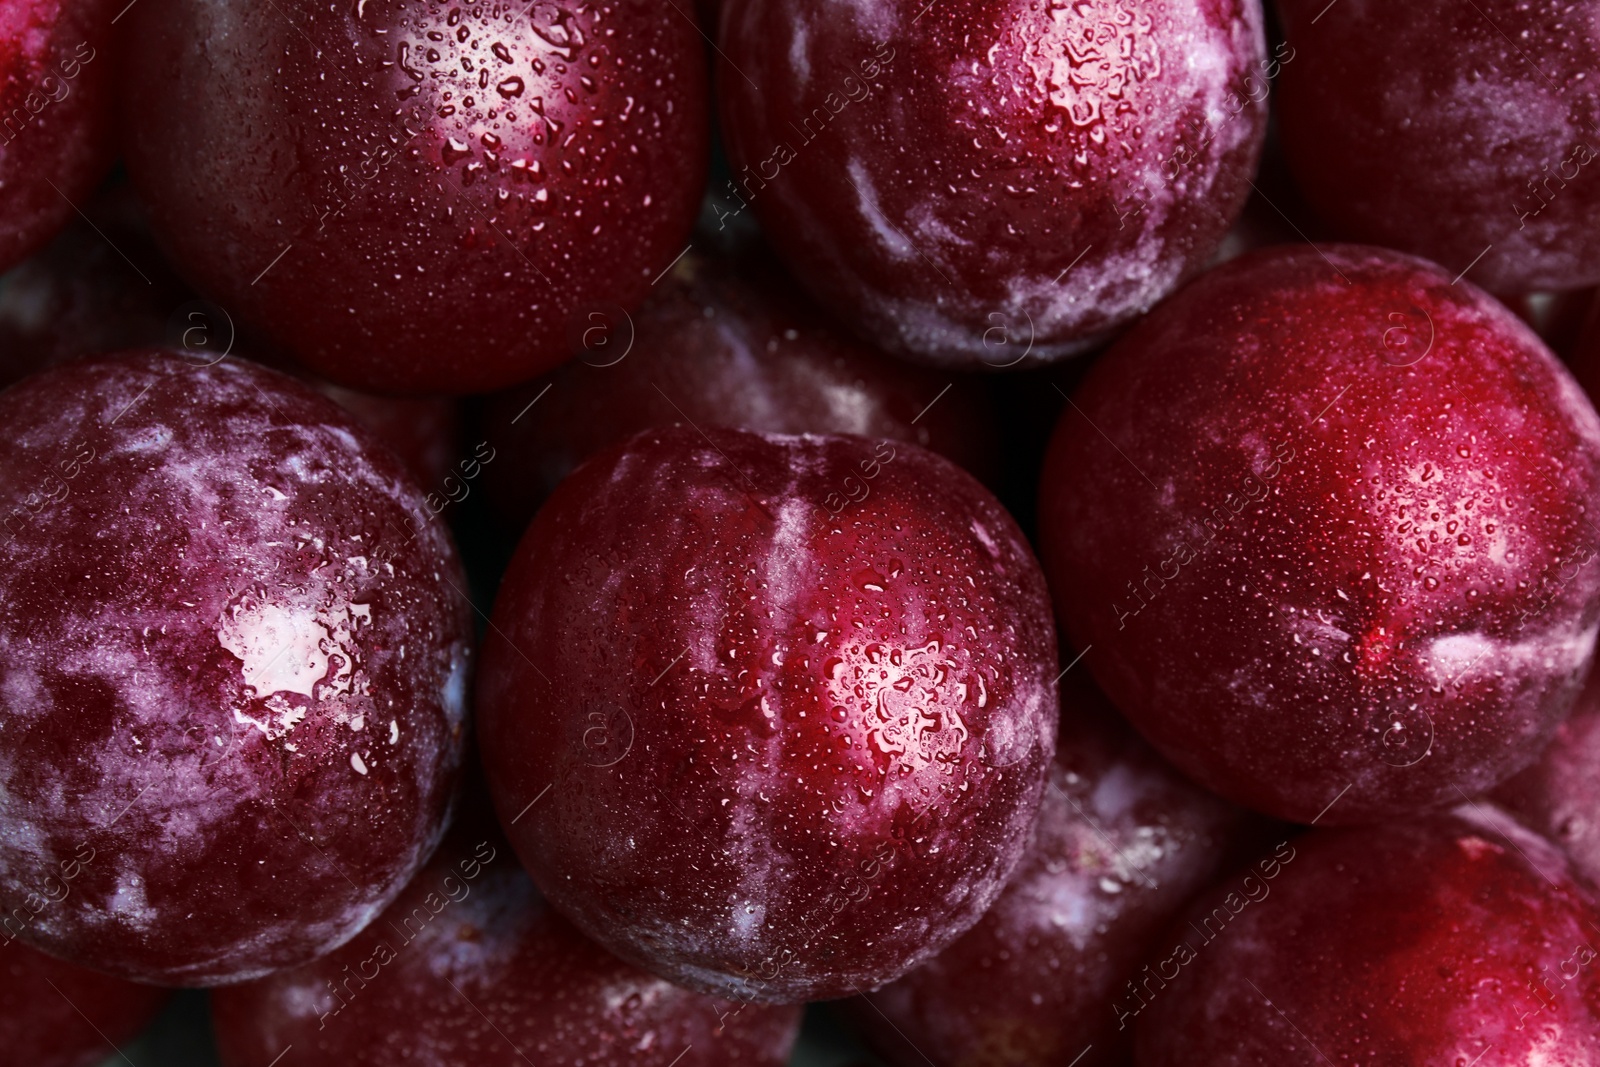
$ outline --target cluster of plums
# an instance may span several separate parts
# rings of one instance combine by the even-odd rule
[[[1600,1064],[1600,677],[1590,684],[1600,605],[1600,1],[1575,0],[873,0],[0,0],[0,806],[0,1067],[86,1067],[123,1052],[179,987],[204,987],[223,1067],[777,1066],[791,1061],[805,1002],[842,1000],[833,1020],[900,1067],[1418,1067]]]

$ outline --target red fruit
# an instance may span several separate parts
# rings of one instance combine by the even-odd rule
[[[185,307],[193,295],[164,265],[149,238],[140,210],[126,185],[115,185],[82,204],[87,219],[70,222],[46,247],[0,278],[0,387],[42,369],[79,357],[162,343],[172,333],[172,340],[183,343],[184,312],[197,310],[198,306]],[[189,335],[192,342],[210,334],[207,326]]]
[[[1022,851],[1055,744],[1055,640],[1042,576],[1014,522],[968,474],[916,446],[844,436],[787,437],[683,426],[649,431],[588,461],[561,484],[527,532],[499,592],[478,690],[478,729],[496,807],[534,881],[580,929],[625,959],[690,988],[759,1002],[790,1002],[843,996],[894,978],[968,929],[993,900]]]
[[[317,372],[353,387],[395,392],[472,392],[514,384],[555,366],[570,354],[569,327],[595,305],[638,303],[653,278],[681,252],[696,212],[705,172],[705,66],[693,19],[649,0],[612,0],[571,9],[549,3],[469,8],[435,0],[381,0],[333,6],[300,0],[276,3],[143,0],[128,16],[127,166],[151,209],[153,225],[181,271],[242,321],[264,330]]]
[[[175,355],[151,351],[48,370],[0,394],[0,501],[5,501],[0,557],[0,665],[0,905],[22,921],[18,936],[61,957],[125,977],[171,985],[215,985],[306,961],[345,941],[390,902],[436,844],[460,763],[471,624],[455,551],[397,461],[336,406],[283,376],[238,360],[198,367]]]
[[[153,245],[142,213],[126,185],[115,185],[86,205],[87,220],[70,225],[43,251],[0,278],[0,385],[6,385],[38,371],[76,358],[165,343],[187,349],[191,363],[204,364],[247,348],[236,335],[237,326],[225,309],[200,301],[173,275]],[[338,387],[284,361],[276,368],[300,377],[345,408],[399,453],[421,485],[435,491],[454,473],[460,449],[460,419],[455,400],[381,396]]]
[[[799,1028],[799,1009],[734,1004],[689,993],[622,963],[582,937],[540,897],[497,832],[475,835],[456,833],[389,909],[349,944],[313,963],[212,994],[214,1024],[223,1067],[260,1067],[283,1055],[283,1067],[337,1067],[408,1062],[424,1049],[431,1067],[571,1067],[620,1062],[647,1067],[720,1067],[726,1065],[782,1067]]]
[[[1569,375],[1524,324],[1480,292],[1417,260],[1373,248],[1295,246],[1255,253],[1210,272],[1144,321],[1096,365],[1056,430],[1041,484],[1041,546],[1062,620],[1107,693],[1154,745],[1199,782],[1243,804],[1292,820],[1336,822],[1371,821],[1442,805],[1489,788],[1534,759],[1571,705],[1591,658],[1600,614],[1600,568],[1588,565],[1600,548],[1600,420]]]
[[[6,270],[43,246],[75,215],[74,202],[87,198],[112,162],[114,135],[109,94],[112,63],[107,47],[116,10],[109,0],[0,0],[0,270]]]
[[[433,495],[428,506],[442,508],[448,488],[446,481],[459,475],[457,466],[461,461],[461,419],[457,400],[441,397],[397,397],[358,392],[322,380],[313,380],[308,383],[344,408],[398,454],[419,485]]]
[[[928,963],[852,1005],[852,1015],[887,1058],[906,1067],[933,1064],[967,1067],[1082,1067],[1125,1062],[1131,1047],[1110,1007],[1177,911],[1214,878],[1244,823],[1239,810],[1183,780],[1115,716],[1092,686],[1063,686],[1063,714],[1055,761],[1028,849],[1001,897],[974,928]]]
[[[1345,237],[1421,254],[1494,290],[1564,289],[1600,283],[1600,132],[1589,86],[1600,60],[1600,26],[1589,7],[1566,0],[1420,0],[1371,10],[1357,3],[1328,7],[1325,0],[1277,0],[1284,31],[1298,59],[1283,67],[1278,99],[1282,143],[1297,181],[1312,206]]]
[[[1554,741],[1535,764],[1498,786],[1493,795],[1497,802],[1527,826],[1564,848],[1577,875],[1594,888],[1600,888],[1600,784],[1595,777],[1595,768],[1600,765],[1600,675],[1591,674],[1571,717],[1557,728]]]
[[[499,396],[488,405],[485,432],[505,458],[487,471],[485,483],[503,515],[520,531],[559,481],[588,456],[641,430],[685,421],[700,426],[721,425],[772,433],[849,433],[916,443],[941,453],[988,482],[998,477],[997,425],[985,382],[937,374],[886,358],[865,345],[840,335],[765,257],[714,258],[690,252],[636,315],[594,313],[581,357],[546,378]]]
[[[91,1067],[116,1054],[116,1048],[143,1031],[170,996],[167,990],[126,982],[55,959],[10,940],[12,920],[0,920],[7,941],[0,948],[0,1064],[4,1067]]]
[[[1138,1067],[1221,1065],[1291,1067],[1333,1064],[1456,1064],[1495,1067],[1589,1062],[1600,1039],[1600,917],[1554,847],[1479,804],[1443,814],[1372,828],[1316,832],[1284,845],[1241,877],[1224,880],[1171,931],[1170,944],[1116,1006],[1135,1029]]]
[[[1008,0],[895,0],[823,10],[806,0],[729,0],[722,22],[719,88],[734,203],[752,207],[778,251],[825,305],[883,348],[946,366],[974,368],[1026,365],[1082,351],[1143,313],[1204,264],[1243,204],[1265,131],[1267,78],[1285,58],[1266,59],[1259,0],[1096,0],[1074,4]]]

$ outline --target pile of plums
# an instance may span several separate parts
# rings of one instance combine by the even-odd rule
[[[0,1067],[388,1067],[861,1067],[1494,1067],[1600,1063],[1600,437],[1600,0],[518,0],[0,0]]]

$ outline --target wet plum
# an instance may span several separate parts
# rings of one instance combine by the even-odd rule
[[[497,809],[534,881],[580,929],[625,959],[688,987],[751,1001],[784,1002],[841,997],[892,979],[969,928],[995,898],[1022,851],[1055,745],[1055,638],[1042,576],[1016,525],[978,483],[951,463],[914,445],[850,436],[783,436],[682,426],[645,432],[589,460],[560,486],[527,531],[498,594],[478,686],[478,729]]]
[[[1193,283],[1128,334],[1094,367],[1057,426],[1041,483],[1041,548],[1064,627],[1111,699],[1166,756],[1203,784],[1242,804],[1291,821],[1365,822],[1444,805],[1485,790],[1534,760],[1571,706],[1592,656],[1599,615],[1600,419],[1569,374],[1521,321],[1481,292],[1417,259],[1359,246],[1269,248],[1226,264]]]
[[[461,762],[471,629],[456,552],[397,459],[337,406],[282,375],[236,359],[198,367],[179,354],[151,351],[59,366],[0,393],[0,497],[5,503],[0,581],[0,905],[21,924],[16,936],[64,958],[125,977],[173,985],[215,985],[303,962],[345,941],[393,899],[438,841]]]

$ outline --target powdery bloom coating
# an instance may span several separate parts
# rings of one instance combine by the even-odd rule
[[[1369,828],[1314,831],[1255,865],[1270,893],[1253,899],[1226,879],[1174,926],[1149,983],[1141,983],[1135,1029],[1137,1067],[1278,1067],[1319,1064],[1453,1064],[1498,1067],[1590,1064],[1600,1035],[1600,912],[1572,877],[1558,850],[1488,806],[1471,803],[1451,812]]]
[[[291,1048],[282,1067],[339,1067],[417,1062],[436,1067],[582,1067],[613,1063],[652,1067],[783,1067],[798,1031],[801,1012],[795,1008],[743,1005],[696,995],[627,965],[577,933],[538,893],[497,831],[475,834],[458,830],[385,913],[351,942],[316,962],[212,994],[213,1015],[221,1060],[225,1067],[260,1067]]]
[[[512,385],[555,367],[574,351],[569,331],[595,305],[635,305],[684,246],[703,190],[708,140],[705,61],[692,19],[657,0],[464,5],[438,0],[354,0],[331,5],[317,0],[140,0],[125,20],[129,73],[123,113],[129,174],[151,212],[152,225],[179,272],[249,326],[270,336],[313,370],[350,387],[391,392],[475,392]]]
[[[934,10],[923,0],[754,0],[729,8],[723,20],[719,80],[723,124],[734,177],[724,199],[751,205],[778,251],[825,305],[882,347],[929,362],[971,368],[1025,366],[1084,350],[1149,309],[1204,263],[1242,207],[1265,133],[1267,81],[1280,62],[1266,57],[1259,0],[942,0]]]
[[[0,0],[0,205],[0,271],[6,270],[46,244],[74,215],[73,203],[87,197],[112,163],[114,148],[110,90],[114,63],[107,51],[116,10],[111,0]]]
[[[1471,266],[1470,278],[1493,291],[1565,289],[1600,283],[1600,112],[1593,78],[1600,67],[1600,9],[1570,0],[1421,0],[1400,4],[1346,0],[1330,8],[1324,0],[1279,0],[1284,29],[1299,58],[1282,71],[1279,106],[1281,140],[1297,183],[1308,201],[1342,236],[1427,256],[1455,275]]]
[[[901,979],[851,1004],[851,1015],[873,1043],[897,1065],[955,1067],[1092,1067],[1126,1062],[1132,1030],[1120,1025],[1116,1007],[1129,996],[1123,985],[1135,975],[1178,910],[1214,879],[1250,823],[1240,810],[1184,780],[1128,728],[1089,684],[1072,685],[1076,672],[1063,684],[1063,713],[1057,753],[1028,849],[1001,896],[974,928],[948,948]]]
[[[461,759],[471,631],[456,552],[394,456],[336,406],[280,374],[233,359],[200,368],[171,353],[145,352],[53,369],[0,393],[0,499],[5,505],[0,557],[0,903],[23,939],[63,957],[122,976],[176,986],[233,981],[305,961],[342,943],[381,910],[428,856],[439,836]]]
[[[1041,545],[1061,618],[1110,698],[1160,750],[1199,782],[1244,805],[1297,821],[1343,822],[1375,820],[1439,806],[1485,790],[1535,759],[1575,699],[1600,627],[1600,533],[1594,524],[1600,476],[1600,419],[1571,377],[1521,321],[1476,289],[1406,255],[1355,246],[1298,247],[1255,252],[1203,276],[1129,333],[1090,373],[1051,443],[1041,487]]]
[[[1023,849],[1055,744],[1055,639],[1043,577],[1014,522],[967,473],[915,445],[845,436],[784,437],[724,429],[677,427],[645,432],[585,463],[554,493],[524,537],[500,591],[477,694],[482,747],[497,809],[535,883],[586,933],[622,957],[687,987],[763,1003],[847,996],[892,979],[969,928],[994,899]]]

